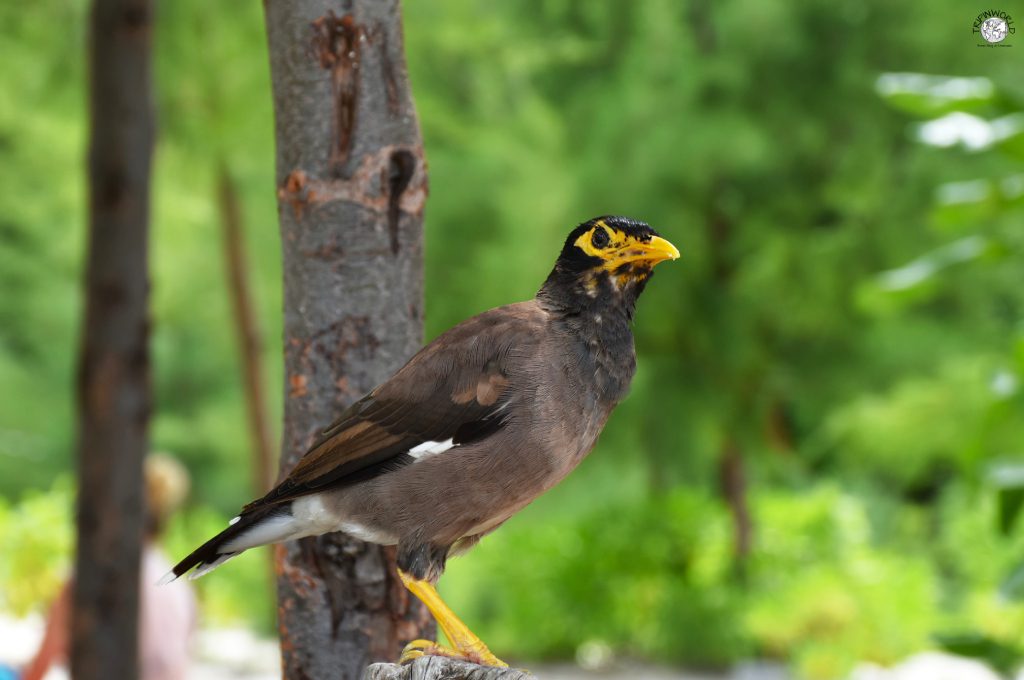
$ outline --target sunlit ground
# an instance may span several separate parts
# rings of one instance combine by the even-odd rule
[[[732,671],[721,673],[673,669],[612,657],[606,649],[580,649],[578,663],[536,663],[517,661],[514,665],[527,668],[542,680],[790,680],[791,676],[781,665],[760,663],[742,664]],[[199,632],[195,645],[194,661],[188,673],[189,680],[279,680],[280,662],[276,640],[260,638],[243,629],[204,629]],[[1004,680],[980,663],[936,652],[923,652],[887,670],[871,664],[863,664],[850,674],[849,680]],[[17,668],[27,661],[28,654],[38,646],[43,624],[41,616],[18,620],[0,616],[0,663]],[[44,680],[66,680],[70,677],[64,667],[54,667]],[[1015,677],[1024,680],[1024,672]]]

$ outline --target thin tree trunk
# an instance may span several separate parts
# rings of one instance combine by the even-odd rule
[[[75,680],[104,680],[137,677],[139,576],[144,513],[142,462],[146,451],[150,398],[148,342],[148,269],[147,260],[150,165],[154,127],[151,101],[150,46],[152,7],[150,0],[93,0],[90,28],[91,121],[89,163],[89,236],[85,283],[86,304],[78,378],[78,453],[77,550],[74,580],[70,666]]]
[[[288,471],[317,436],[347,405],[384,380],[420,346],[422,331],[422,214],[427,188],[421,139],[405,68],[398,0],[269,0],[265,4],[275,105],[278,195],[284,260],[286,381],[285,416],[281,473]],[[394,552],[336,534],[287,543],[277,549],[280,634],[285,678],[356,680],[370,661],[393,660],[407,640],[432,636],[432,624],[425,609],[406,593],[395,575]]]
[[[734,440],[728,439],[722,446],[719,461],[719,472],[721,493],[727,504],[733,519],[734,533],[734,570],[740,581],[745,580],[747,563],[752,546],[753,532],[753,525],[748,502],[747,483],[744,459]]]
[[[720,490],[733,518],[734,534],[734,572],[741,581],[746,577],[747,563],[753,541],[754,526],[748,503],[748,487],[743,453],[731,431],[742,427],[743,423],[734,423],[732,418],[741,418],[754,411],[750,406],[750,381],[742,378],[749,372],[743,363],[726,360],[722,365],[719,378],[725,390],[730,391],[735,404],[725,425],[724,439],[718,458]],[[720,209],[720,197],[726,187],[724,180],[720,178],[712,184],[705,220],[713,280],[715,284],[713,293],[720,298],[719,307],[727,310],[732,281],[739,265],[730,252],[735,234],[735,226],[729,216]],[[704,7],[696,14],[702,21],[709,19]],[[721,333],[732,332],[727,323],[719,326]],[[702,7],[707,3],[697,2],[694,7]],[[714,49],[714,39],[708,43],[710,49]],[[706,30],[712,30],[709,23]]]
[[[267,410],[262,369],[262,336],[257,322],[249,284],[248,267],[245,253],[241,209],[236,187],[227,166],[222,163],[218,171],[218,192],[230,296],[241,353],[241,369],[251,440],[254,496],[261,496],[272,487],[274,479],[274,463],[273,442]]]

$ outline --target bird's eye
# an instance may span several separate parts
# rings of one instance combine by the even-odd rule
[[[606,247],[610,240],[610,238],[607,232],[604,228],[599,227],[593,231],[591,242],[594,247],[600,249]]]

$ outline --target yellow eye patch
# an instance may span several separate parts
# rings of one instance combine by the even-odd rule
[[[610,227],[602,220],[598,220],[592,228],[579,237],[573,244],[586,254],[603,260],[601,267],[606,270],[613,271],[623,264],[638,262],[652,266],[666,259],[676,259],[679,255],[679,251],[666,240],[656,236],[648,236],[643,240]],[[609,238],[606,246],[598,248],[593,241],[594,233],[599,229],[604,229]]]
[[[598,220],[592,228],[583,234],[575,241],[575,245],[588,255],[607,260],[613,252],[626,246],[627,239],[632,239],[623,233],[607,226],[603,220]],[[607,244],[600,248],[594,245],[594,234],[599,229],[603,229],[609,238]]]

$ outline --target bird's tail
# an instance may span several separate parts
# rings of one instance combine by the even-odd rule
[[[291,503],[280,505],[269,505],[246,511],[232,520],[227,528],[206,542],[182,560],[160,580],[160,584],[168,583],[194,569],[189,575],[189,579],[195,579],[214,569],[233,557],[250,548],[291,538],[296,534],[296,523],[291,511]]]

